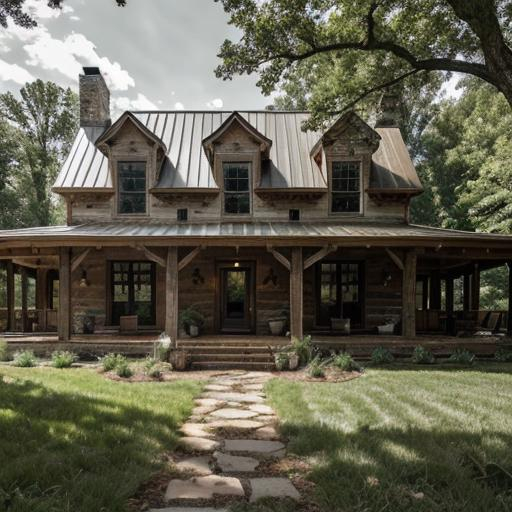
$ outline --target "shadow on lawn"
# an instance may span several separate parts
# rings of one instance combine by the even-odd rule
[[[86,390],[79,395],[68,392],[50,390],[35,381],[16,381],[0,384],[0,506],[0,510],[26,511],[67,510],[97,510],[124,511],[126,500],[155,469],[158,458],[164,450],[171,450],[176,446],[178,424],[188,412],[187,397],[176,399],[178,403],[174,406],[170,393],[168,406],[175,409],[169,414],[161,414],[138,405],[135,397],[133,405],[111,398],[87,396]]]
[[[458,372],[463,371],[483,373],[512,374],[512,364],[492,361],[479,361],[472,365],[466,365],[450,363],[446,362],[430,364],[414,364],[410,362],[397,362],[381,365],[373,365],[369,363],[365,366],[369,369],[375,369],[387,371],[423,371]]]

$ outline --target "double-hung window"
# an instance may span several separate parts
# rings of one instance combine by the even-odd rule
[[[360,162],[356,161],[332,161],[331,189],[331,211],[334,213],[360,213],[361,180]]]
[[[250,164],[247,162],[231,162],[223,164],[224,201],[223,202],[224,213],[229,215],[244,214],[249,214],[251,209],[250,190]]]
[[[146,189],[146,162],[118,162],[118,214],[146,214],[146,209],[147,198]]]

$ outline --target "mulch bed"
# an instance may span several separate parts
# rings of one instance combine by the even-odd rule
[[[325,375],[324,377],[316,378],[310,376],[305,368],[296,371],[272,372],[272,375],[276,377],[294,381],[305,382],[320,382],[337,383],[349,381],[360,377],[364,375],[364,372],[353,371],[345,372],[333,367],[328,367],[324,369]]]

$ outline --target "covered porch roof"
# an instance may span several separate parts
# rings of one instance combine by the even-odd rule
[[[479,248],[485,252],[500,249],[512,255],[512,236],[452,230],[402,223],[343,222],[273,222],[269,221],[189,223],[185,224],[146,222],[105,222],[66,226],[49,226],[0,231],[0,249],[20,247],[84,246],[98,244],[105,246],[131,245],[135,244],[188,246],[195,245],[252,245],[315,246],[327,244],[342,246],[363,246],[430,247],[438,250],[453,247]]]

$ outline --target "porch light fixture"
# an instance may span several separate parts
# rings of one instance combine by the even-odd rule
[[[234,265],[235,268],[237,268],[241,265],[240,264],[239,262],[235,262]]]
[[[79,287],[84,288],[89,286],[89,283],[87,279],[87,271],[84,269],[82,269],[81,277],[79,283]]]
[[[391,274],[388,272],[384,272],[383,282],[383,286],[386,287],[387,287],[392,278]]]
[[[201,274],[199,268],[195,268],[193,272],[192,273],[192,281],[194,285],[203,284],[205,280],[203,276]]]

